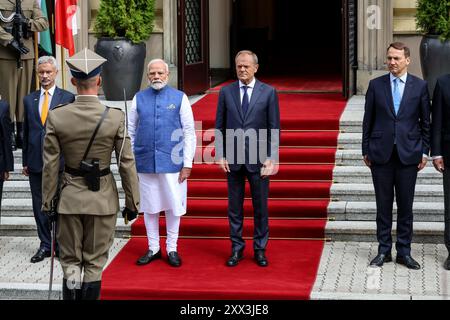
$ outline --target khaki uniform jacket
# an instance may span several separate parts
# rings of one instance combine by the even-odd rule
[[[25,17],[30,19],[31,31],[36,32],[44,31],[49,28],[48,18],[44,17],[37,0],[22,0],[22,10]],[[14,51],[6,47],[11,41],[13,37],[9,32],[5,31],[4,27],[11,27],[14,22],[6,23],[0,20],[0,59],[16,60],[16,55]],[[8,18],[15,13],[15,0],[0,0],[0,11],[4,18]],[[29,39],[23,39],[23,43],[30,51],[26,55],[22,55],[22,60],[32,59],[34,58],[33,35],[31,33]]]
[[[105,109],[96,96],[78,96],[74,103],[55,108],[49,112],[47,120],[43,154],[42,201],[42,211],[48,211],[57,188],[60,153],[64,156],[66,166],[77,169],[97,124]],[[100,162],[100,170],[109,167],[113,150],[115,151],[117,161],[119,165],[119,152],[121,154],[119,171],[123,188],[126,196],[126,207],[134,211],[138,211],[140,198],[137,174],[129,136],[125,132],[125,116],[122,110],[111,108],[99,129],[86,159],[98,158]],[[112,173],[100,178],[100,191],[94,192],[89,190],[83,177],[73,176],[65,172],[63,175],[60,199],[57,211],[61,214],[76,214],[105,215],[116,214],[120,209],[116,183]]]

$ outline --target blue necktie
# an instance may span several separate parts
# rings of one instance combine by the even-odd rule
[[[247,92],[248,86],[243,86],[244,92],[242,100],[242,105],[241,103],[243,115],[245,115],[247,112],[249,105],[249,98]]]
[[[397,115],[400,105],[402,97],[401,96],[398,83],[399,83],[400,79],[399,78],[395,78],[393,81],[393,98],[395,114]]]

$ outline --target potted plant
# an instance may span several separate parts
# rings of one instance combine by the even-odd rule
[[[430,94],[433,93],[436,80],[439,76],[446,73],[450,73],[450,0],[418,0],[417,5],[416,21],[418,29],[424,34],[420,46],[420,54],[421,66],[424,79],[427,80]]]
[[[95,49],[96,52],[108,60],[105,64],[102,70],[103,84],[103,88],[106,99],[115,101],[119,100],[123,100],[123,88],[126,88],[127,100],[130,100],[140,88],[144,69],[144,64],[146,53],[146,46],[144,41],[149,38],[153,30],[155,0],[101,0],[100,6],[95,22],[94,31],[98,39]]]

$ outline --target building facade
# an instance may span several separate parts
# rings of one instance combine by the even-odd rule
[[[146,62],[154,58],[162,58],[170,64],[172,84],[192,94],[202,92],[214,84],[214,79],[232,75],[234,53],[244,48],[254,50],[260,57],[261,72],[269,74],[306,74],[339,75],[342,79],[344,95],[364,94],[369,80],[385,72],[385,48],[393,41],[403,41],[412,49],[411,73],[421,76],[419,53],[420,35],[416,30],[415,20],[416,0],[333,0],[310,2],[287,0],[157,0],[153,34],[147,42],[147,53]],[[93,49],[97,40],[93,32],[95,19],[101,0],[79,1],[79,31],[75,38],[76,48],[88,47]],[[141,87],[148,85],[144,74]]]

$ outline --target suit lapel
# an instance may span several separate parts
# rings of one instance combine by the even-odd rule
[[[254,106],[258,100],[260,96],[262,89],[263,89],[262,85],[260,81],[256,80],[255,83],[250,101],[248,110],[246,116],[245,114],[245,119],[252,111]]]
[[[40,93],[41,93],[40,89],[33,93],[32,100],[32,111],[35,119],[42,127],[42,124],[39,109],[39,105]]]
[[[404,105],[408,99],[411,92],[412,91],[413,83],[414,82],[412,77],[408,74],[407,77],[403,94],[401,102],[399,107],[398,116],[403,109],[404,109]]]
[[[385,90],[385,94],[388,108],[390,109],[394,117],[396,117],[393,100],[392,91],[390,80],[390,74],[388,73],[385,77],[385,84],[384,86]]]
[[[51,103],[49,109],[51,110],[56,106],[60,104],[61,98],[61,91],[56,87],[54,91],[54,95],[53,95]]]
[[[242,120],[244,120],[244,117],[242,111],[241,105],[240,92],[239,81],[236,81],[231,89],[233,98],[235,102],[235,106]]]

